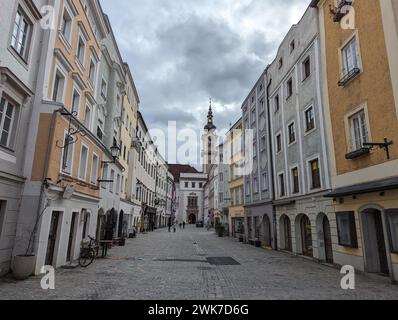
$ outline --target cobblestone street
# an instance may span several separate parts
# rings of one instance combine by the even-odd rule
[[[268,251],[242,244],[230,238],[217,238],[213,232],[190,227],[185,230],[179,230],[174,234],[162,229],[150,234],[141,235],[136,239],[128,240],[125,247],[117,247],[112,249],[108,258],[97,260],[88,269],[56,270],[56,290],[43,291],[40,286],[41,277],[35,277],[23,282],[17,282],[8,277],[0,281],[0,299],[88,299],[92,300],[103,299],[193,299],[197,300],[210,299],[398,299],[398,287],[390,285],[388,279],[362,274],[356,276],[356,290],[347,292],[340,289],[341,276],[338,270],[298,257],[294,257],[284,253]],[[217,266],[206,261],[207,257],[231,257],[241,265]]]

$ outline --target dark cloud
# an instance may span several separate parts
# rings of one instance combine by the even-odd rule
[[[166,128],[168,121],[177,121],[178,129],[189,128],[202,129],[206,118],[209,97],[213,98],[216,124],[220,128],[225,128],[239,118],[241,104],[266,66],[271,61],[280,41],[293,23],[297,22],[308,4],[309,0],[274,1],[270,0],[201,0],[148,0],[144,1],[118,0],[118,6],[112,0],[101,0],[104,10],[109,16],[118,42],[124,58],[131,66],[141,101],[141,110],[149,127]]]

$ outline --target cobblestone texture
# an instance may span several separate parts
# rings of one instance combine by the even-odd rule
[[[79,268],[71,270],[56,270],[56,290],[43,291],[40,286],[41,277],[34,277],[22,282],[16,282],[10,276],[0,280],[0,299],[26,299],[30,300],[67,299],[103,300],[116,299],[152,300],[157,299],[208,300],[237,299],[398,299],[398,286],[391,285],[388,279],[373,275],[356,274],[356,290],[346,292],[340,288],[341,275],[337,269],[331,268],[300,257],[296,257],[280,252],[268,251],[242,244],[230,238],[218,238],[214,233],[192,227],[169,234],[166,230],[159,230],[153,233],[141,235],[136,239],[126,241],[126,247],[113,247],[108,258],[96,260],[88,269]],[[205,257],[232,257],[242,265],[236,266],[216,266],[208,264]]]

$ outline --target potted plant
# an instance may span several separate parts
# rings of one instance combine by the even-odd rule
[[[36,235],[39,223],[46,210],[49,207],[48,200],[42,211],[38,214],[33,228],[30,232],[29,241],[26,250],[24,254],[14,256],[12,264],[12,274],[16,280],[25,280],[34,274],[36,262],[36,255],[34,252],[34,242]],[[45,181],[42,188],[44,188],[47,182]]]

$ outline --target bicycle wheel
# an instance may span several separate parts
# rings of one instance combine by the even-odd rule
[[[80,266],[85,268],[92,264],[96,256],[95,251],[94,249],[87,249],[87,251],[83,252],[80,257],[79,260],[79,264]]]

